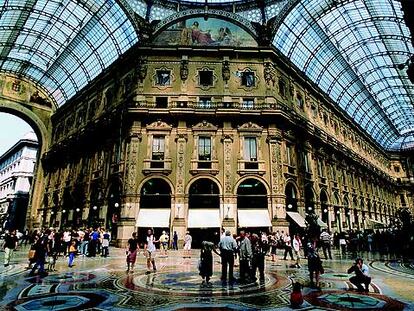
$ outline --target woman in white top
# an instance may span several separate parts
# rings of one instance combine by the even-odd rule
[[[150,228],[147,232],[147,236],[146,241],[144,248],[144,253],[146,257],[147,261],[147,270],[146,274],[152,273],[151,272],[151,267],[154,272],[156,272],[155,257],[155,252],[156,250],[155,243],[160,242],[155,240],[155,238],[151,229]]]
[[[192,236],[190,235],[188,231],[187,231],[185,236],[184,239],[184,257],[186,257],[190,258],[191,256],[191,252]]]

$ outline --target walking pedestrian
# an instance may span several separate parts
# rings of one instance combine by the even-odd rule
[[[251,277],[253,281],[257,281],[256,275],[257,269],[259,273],[259,278],[260,282],[264,282],[265,279],[264,274],[265,262],[265,258],[267,250],[267,246],[265,242],[256,234],[252,234],[251,238],[252,248],[252,264]]]
[[[293,249],[295,253],[296,261],[295,266],[296,268],[300,268],[300,249],[302,248],[302,244],[301,239],[299,235],[300,234],[295,234],[295,236],[293,240]]]
[[[76,241],[74,240],[72,240],[70,245],[69,248],[68,266],[69,268],[73,267],[74,260],[77,252],[76,243]]]
[[[201,248],[199,264],[199,273],[203,280],[202,282],[202,286],[212,287],[211,286],[210,279],[213,274],[213,258],[212,251],[216,252],[217,253],[215,250],[214,243],[207,241],[203,241],[201,245]]]
[[[129,272],[133,273],[137,254],[139,250],[138,240],[136,231],[132,233],[132,239],[131,237],[128,241],[128,246],[126,252],[127,272],[128,274]]]
[[[156,250],[155,243],[157,243],[160,241],[156,241],[152,231],[150,228],[147,232],[147,236],[145,245],[144,246],[144,253],[146,257],[147,265],[147,270],[146,274],[150,274],[151,273],[151,269],[155,272],[157,271],[155,262]]]
[[[178,235],[176,231],[174,231],[173,237],[173,241],[172,246],[173,250],[178,250]]]
[[[4,239],[4,244],[3,246],[5,254],[4,261],[4,267],[5,267],[9,266],[12,255],[13,252],[17,249],[18,245],[18,238],[17,238],[15,230],[12,230],[8,233],[7,233]]]
[[[321,232],[320,237],[321,245],[323,250],[324,256],[327,261],[328,257],[327,255],[329,255],[329,259],[332,259],[331,248],[332,241],[332,237],[326,229],[323,229],[322,234]]]
[[[290,233],[286,233],[286,234],[283,239],[285,251],[284,254],[284,258],[282,259],[286,260],[287,254],[289,253],[291,260],[294,260],[292,250],[292,243],[291,238],[289,234]]]
[[[191,258],[191,253],[192,241],[192,237],[189,232],[188,230],[184,238],[184,258],[189,257],[187,258]]]

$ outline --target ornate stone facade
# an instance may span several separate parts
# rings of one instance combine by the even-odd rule
[[[106,225],[113,229],[120,242],[124,242],[135,229],[148,182],[155,179],[163,180],[170,188],[169,199],[170,208],[168,229],[177,231],[181,237],[187,229],[193,184],[202,179],[208,180],[219,188],[219,204],[210,207],[219,211],[220,225],[236,230],[239,225],[238,212],[238,195],[241,186],[256,179],[266,190],[267,209],[273,229],[287,230],[286,212],[291,208],[303,215],[307,212],[315,213],[324,219],[332,230],[370,227],[369,220],[389,225],[393,220],[397,208],[414,204],[407,186],[409,171],[404,156],[387,154],[379,147],[305,78],[297,72],[271,48],[228,48],[170,47],[161,49],[149,45],[132,49],[85,90],[67,103],[52,116],[53,134],[51,147],[43,159],[46,176],[44,191],[46,216],[43,226],[82,226],[98,224]],[[255,82],[244,83],[244,73]],[[287,203],[294,198],[295,206]],[[75,195],[76,191],[81,191],[84,195]],[[131,69],[127,64],[137,64]]]

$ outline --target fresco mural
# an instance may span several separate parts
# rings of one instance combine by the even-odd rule
[[[253,37],[240,27],[227,21],[210,17],[207,21],[202,18],[192,18],[181,21],[171,26],[159,34],[154,41],[154,44],[159,45],[180,45],[203,46],[219,46],[256,47],[258,46]]]

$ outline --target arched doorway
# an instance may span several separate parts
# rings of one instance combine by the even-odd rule
[[[358,205],[358,201],[356,197],[354,197],[353,202],[353,214],[354,218],[353,220],[354,224],[358,230],[360,227],[360,221]]]
[[[56,109],[55,102],[47,97],[46,93],[39,89],[28,81],[10,74],[2,74],[0,78],[3,82],[3,89],[13,96],[18,96],[13,100],[0,95],[0,113],[6,113],[11,114],[27,122],[36,134],[39,145],[39,150],[36,156],[35,168],[31,184],[32,188],[29,195],[29,201],[27,213],[19,213],[25,216],[24,226],[30,229],[43,226],[43,222],[47,221],[49,211],[43,206],[44,192],[44,174],[43,167],[39,161],[48,149],[52,130],[51,121],[51,116]],[[17,95],[15,89],[11,88],[16,85],[20,90],[19,94]],[[3,124],[2,122],[0,126],[0,131]],[[42,100],[40,103],[36,98]]]
[[[329,229],[330,227],[330,225],[329,220],[330,222],[329,216],[328,197],[326,191],[322,189],[320,193],[321,211],[321,218],[324,223],[328,225]]]
[[[163,230],[169,233],[170,227],[171,205],[171,188],[168,182],[161,178],[151,178],[142,185],[140,192],[140,204],[139,213],[137,218],[138,236],[140,243],[144,243],[148,229],[152,229],[155,236],[157,239],[162,233]]]
[[[71,192],[69,188],[65,188],[63,193],[62,200],[61,220],[60,222],[61,226],[59,226],[63,229],[69,228],[71,225],[69,222],[70,215],[72,211],[74,204],[73,198]]]
[[[215,243],[219,242],[221,222],[220,215],[220,192],[217,183],[208,178],[201,178],[194,181],[190,186],[188,196],[188,229],[193,238],[193,245],[195,248],[199,248],[203,240],[211,241]]]
[[[121,212],[121,194],[122,188],[121,183],[116,178],[114,181],[113,179],[109,188],[107,200],[107,211],[105,219],[105,227],[111,234],[111,239],[114,240],[117,238],[117,234],[118,224],[120,218]]]
[[[243,181],[237,188],[237,200],[238,222],[238,228],[246,230],[253,233],[268,232],[271,225],[268,206],[267,191],[265,185],[260,181],[254,178],[250,178]]]
[[[295,186],[291,183],[289,183],[286,185],[285,192],[286,200],[285,198],[286,203],[286,207],[287,211],[294,212],[298,212],[297,199],[297,192]]]
[[[346,225],[348,229],[351,229],[351,214],[350,210],[349,201],[347,196],[344,196],[343,203],[344,207],[344,211],[346,220]]]
[[[342,230],[342,225],[341,220],[342,222],[341,211],[341,207],[338,193],[336,192],[334,192],[333,197],[334,215],[333,213],[334,218],[333,220],[335,225],[335,229],[337,232],[341,232]]]
[[[305,209],[306,209],[305,213],[314,214],[315,204],[314,192],[311,185],[306,185],[305,188],[304,196],[305,202]]]

